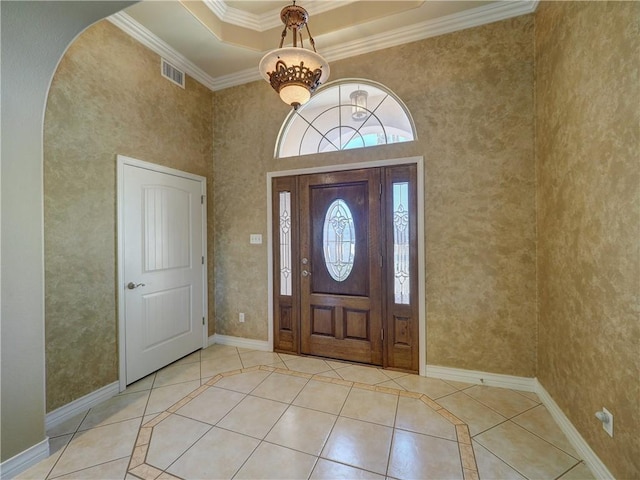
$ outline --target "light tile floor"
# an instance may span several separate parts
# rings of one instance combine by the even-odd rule
[[[20,475],[24,479],[240,479],[516,479],[593,479],[591,473],[578,456],[535,394],[440,380],[340,362],[215,345],[188,356],[129,386],[123,393],[49,430],[51,456]]]

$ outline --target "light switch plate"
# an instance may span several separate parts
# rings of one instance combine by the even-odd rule
[[[262,235],[260,234],[250,234],[250,244],[262,244]]]
[[[609,422],[603,423],[603,427],[606,432],[612,437],[613,437],[613,414],[605,408],[603,406],[602,410],[608,417]]]

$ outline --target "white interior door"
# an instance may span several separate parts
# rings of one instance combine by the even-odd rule
[[[205,253],[204,178],[152,170],[123,162],[120,167],[121,179],[120,231],[121,239],[121,312],[124,316],[125,384],[129,384],[202,347],[205,339]]]

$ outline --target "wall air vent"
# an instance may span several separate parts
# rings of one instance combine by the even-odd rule
[[[185,87],[185,73],[166,61],[165,59],[161,59],[161,72],[162,76],[184,89]]]

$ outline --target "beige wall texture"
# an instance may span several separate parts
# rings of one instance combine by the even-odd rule
[[[280,160],[272,158],[278,131],[289,110],[265,82],[256,82],[214,93],[214,197],[216,305],[216,333],[267,340],[267,245],[249,245],[249,233],[262,233],[266,239],[266,173],[272,171],[423,155],[425,163],[427,360],[431,364],[535,377],[536,315],[534,116],[533,111],[533,16],[529,15],[331,63],[331,78],[363,77],[382,83],[400,96],[412,114],[417,128],[418,142],[339,153],[307,156]],[[246,312],[246,323],[238,323],[238,312]]]
[[[60,57],[74,37],[90,24],[127,6],[133,2],[17,2],[1,1],[0,6],[1,28],[0,57],[2,76],[1,101],[1,155],[2,159],[1,192],[1,313],[1,420],[0,459],[4,475],[12,475],[11,470],[26,457],[36,458],[46,452],[44,421],[45,410],[44,291],[43,273],[42,138],[44,107],[50,82]],[[6,461],[27,450],[29,454],[9,466]]]
[[[160,77],[160,58],[107,21],[103,21],[84,32],[72,45],[63,58],[53,79],[46,109],[44,136],[45,248],[46,403],[48,412],[118,379],[116,244],[116,153],[208,177],[211,190],[212,126],[211,118],[212,92],[188,77],[185,90]],[[213,207],[209,196],[209,211]]]
[[[638,165],[640,88],[638,81],[640,3],[541,2],[535,15],[529,15],[331,63],[332,78],[363,77],[385,84],[404,101],[415,119],[417,142],[344,152],[278,160],[272,157],[279,129],[289,110],[265,82],[256,82],[213,93],[188,78],[186,91],[159,77],[159,58],[110,24],[103,21],[80,36],[63,58],[52,84],[45,117],[45,249],[47,410],[52,410],[117,379],[116,290],[116,153],[208,176],[210,329],[216,333],[267,340],[267,245],[249,245],[249,233],[266,234],[266,172],[423,155],[425,176],[427,363],[538,378],[616,477],[633,479],[640,470],[638,459],[640,348],[640,181]],[[615,438],[608,438],[592,414],[605,405],[616,417]],[[246,323],[238,323],[238,312],[246,312]]]
[[[616,478],[639,478],[640,472],[640,286],[640,85],[638,75],[640,52],[640,2],[541,2],[536,15],[536,80],[538,204],[539,325],[538,374],[540,381]],[[593,414],[604,406],[614,414],[614,438],[608,436]]]

